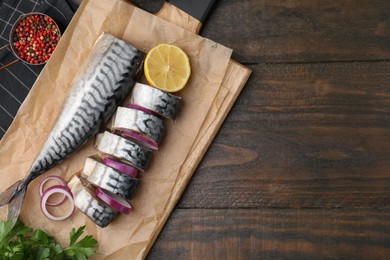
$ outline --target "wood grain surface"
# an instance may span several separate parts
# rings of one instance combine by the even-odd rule
[[[385,60],[390,58],[390,48],[389,44],[390,30],[389,26],[390,20],[390,1],[382,0],[354,0],[350,1],[342,0],[338,1],[330,0],[248,0],[244,1],[234,0],[221,0],[218,4],[206,26],[203,35],[216,41],[227,45],[235,50],[237,55],[235,59],[241,62],[304,62]]]
[[[252,75],[200,165],[150,253],[147,259],[390,259],[390,1],[384,0],[363,1],[305,0],[220,0],[201,31],[201,35],[234,49],[234,59],[252,69]],[[157,12],[164,2],[140,0],[136,4],[151,12]]]
[[[382,210],[348,209],[252,209],[178,209],[171,215],[171,219],[165,227],[150,254],[150,259],[388,259],[390,252],[390,212],[387,208]]]

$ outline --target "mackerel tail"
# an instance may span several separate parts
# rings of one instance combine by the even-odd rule
[[[74,79],[67,98],[57,120],[47,138],[39,154],[34,161],[26,177],[12,185],[7,190],[0,194],[0,206],[8,205],[8,219],[15,223],[19,216],[28,185],[31,181],[62,161],[77,150],[99,131],[100,127],[107,122],[117,107],[128,94],[134,85],[143,61],[144,53],[124,41],[109,34],[104,33],[97,41],[92,49],[91,53]]]

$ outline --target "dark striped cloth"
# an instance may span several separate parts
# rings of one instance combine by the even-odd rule
[[[43,67],[44,66],[33,66],[20,62],[0,71],[0,140],[11,123],[18,109],[24,100]],[[71,1],[61,0],[0,0],[0,47],[8,44],[10,31],[13,24],[22,14],[33,12],[41,12],[46,14],[53,18],[59,26],[62,32],[63,32],[70,21],[77,7],[75,3]],[[0,67],[16,59],[8,47],[0,52]]]

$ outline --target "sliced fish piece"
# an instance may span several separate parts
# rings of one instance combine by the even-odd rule
[[[0,195],[0,206],[10,204],[8,208],[8,218],[15,224],[19,215],[28,185],[31,181],[62,161],[77,150],[99,131],[100,127],[111,117],[117,107],[129,93],[135,83],[135,79],[143,60],[144,54],[126,42],[109,34],[103,34],[94,45],[89,56],[81,67],[80,71],[74,79],[67,98],[60,114],[54,126],[50,132],[40,152],[33,162],[26,177],[13,185]]]
[[[152,153],[151,151],[131,141],[107,131],[97,135],[95,144],[95,148],[99,151],[108,155],[115,157],[120,160],[133,166],[142,171],[146,168]]]
[[[180,108],[181,97],[176,96],[165,92],[150,86],[137,82],[134,87],[131,96],[130,103],[132,103],[151,110],[156,113],[164,117],[169,118],[174,120]]]
[[[99,226],[103,228],[109,225],[114,218],[118,215],[118,212],[110,207],[99,199],[94,195],[93,191],[84,186],[78,176],[74,176],[69,182],[68,185],[74,197],[75,205],[78,209]]]
[[[165,130],[165,122],[160,118],[156,116],[148,114],[142,111],[136,109],[123,107],[118,107],[111,121],[110,128],[112,130],[128,131],[132,131],[143,135],[149,139],[159,144],[161,140]]]
[[[131,177],[114,169],[99,162],[91,158],[87,158],[85,162],[84,167],[82,171],[81,176],[94,186],[102,188],[126,199],[131,199],[136,189],[139,184],[139,179]]]

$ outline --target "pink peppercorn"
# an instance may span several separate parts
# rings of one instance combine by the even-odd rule
[[[16,26],[13,36],[13,48],[18,56],[23,60],[31,64],[41,64],[47,61],[50,57],[60,39],[60,32],[54,22],[50,17],[39,14],[25,16]]]

